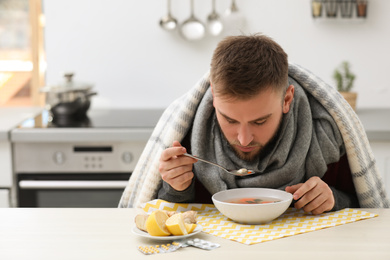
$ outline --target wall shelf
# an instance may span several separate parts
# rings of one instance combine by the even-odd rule
[[[365,19],[367,15],[368,0],[312,0],[311,5],[312,17],[315,19],[321,18],[326,19],[336,19],[340,18],[345,19],[354,19],[352,18]]]

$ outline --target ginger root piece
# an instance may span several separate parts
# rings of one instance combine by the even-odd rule
[[[185,211],[183,212],[182,212],[184,220],[185,223],[192,224],[196,224],[197,222],[197,212],[195,211]],[[176,211],[165,211],[168,216],[169,217],[170,217],[180,212]]]
[[[135,219],[135,223],[138,229],[142,230],[143,231],[147,232],[146,227],[146,221],[148,217],[148,215],[144,214],[139,214],[137,215],[136,215]]]
[[[173,211],[164,210],[165,212],[168,216],[169,217],[173,216],[175,214],[179,212]]]
[[[196,224],[197,222],[197,212],[195,211],[185,211],[187,212],[183,212],[183,218],[185,223],[192,224]]]

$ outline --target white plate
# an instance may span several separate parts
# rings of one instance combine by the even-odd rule
[[[188,234],[189,235],[175,236],[152,236],[150,235],[146,232],[139,229],[135,226],[133,227],[132,232],[135,234],[143,237],[152,239],[157,240],[177,240],[189,237],[194,235],[197,234],[202,231],[203,227],[201,225],[197,224],[197,226],[192,233]]]

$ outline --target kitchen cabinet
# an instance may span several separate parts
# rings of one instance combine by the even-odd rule
[[[17,108],[0,108],[0,207],[8,207],[13,206],[11,202],[13,181],[12,153],[12,147],[10,139],[10,131],[18,125],[19,123],[35,114],[42,109],[35,107],[33,108],[19,107]]]
[[[10,207],[10,198],[9,200],[10,196],[9,191],[8,189],[0,189],[0,208],[6,208]]]
[[[0,141],[0,166],[1,164],[0,173],[0,189],[3,187],[10,187],[12,182],[12,170],[11,147],[10,143],[7,141]]]
[[[11,150],[11,146],[8,140],[0,140],[0,195],[0,207],[9,207],[10,196],[9,192],[12,185],[12,167]]]

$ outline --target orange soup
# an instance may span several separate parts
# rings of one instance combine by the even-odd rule
[[[228,203],[245,204],[264,204],[280,202],[281,200],[276,199],[268,197],[260,197],[254,198],[250,197],[252,198],[242,198],[232,199],[225,201]]]

